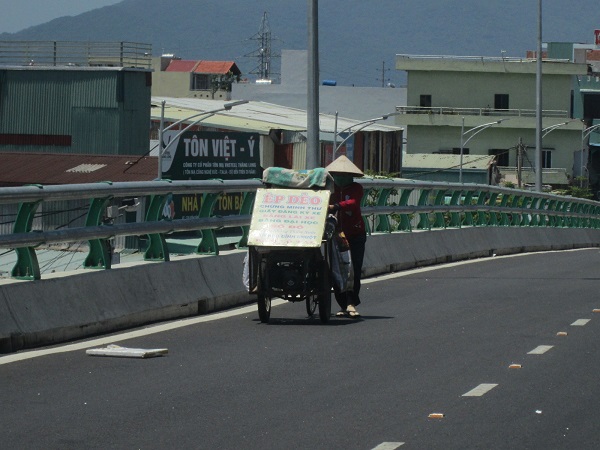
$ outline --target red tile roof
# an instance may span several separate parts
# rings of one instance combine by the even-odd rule
[[[231,61],[199,61],[199,64],[194,68],[194,73],[213,74],[225,74],[231,71],[233,74],[237,75],[241,74],[235,63]]]
[[[241,73],[235,62],[229,61],[181,60],[172,60],[166,69],[167,72],[190,72],[204,74],[225,74],[231,71],[234,75],[240,75]]]
[[[192,72],[199,61],[193,60],[172,60],[167,67],[165,71],[170,72]]]
[[[105,181],[119,182],[126,181],[151,181],[157,177],[158,163],[156,157],[133,155],[95,155],[19,152],[0,152],[0,186],[19,186],[29,184],[40,184],[44,185],[90,183]]]

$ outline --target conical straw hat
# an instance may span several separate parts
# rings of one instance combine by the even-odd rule
[[[325,168],[331,173],[335,173],[350,174],[354,176],[361,177],[365,174],[351,161],[344,155],[341,155],[335,160]]]

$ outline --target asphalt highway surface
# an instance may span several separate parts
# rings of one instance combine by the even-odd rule
[[[283,302],[273,308],[269,325],[259,322],[255,304],[231,311],[178,321],[62,346],[0,356],[0,446],[7,449],[399,449],[600,449],[600,249],[589,249],[491,258],[409,271],[364,281],[359,319],[333,317],[328,325],[307,316],[304,304]],[[137,349],[168,348],[168,355],[146,359],[88,356],[85,349],[103,347],[110,343]]]

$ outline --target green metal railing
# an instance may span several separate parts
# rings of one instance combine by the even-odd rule
[[[111,269],[110,239],[119,236],[148,236],[148,243],[143,259],[150,261],[170,261],[165,235],[177,231],[201,231],[202,238],[196,250],[198,254],[219,255],[219,249],[215,231],[222,228],[241,227],[241,236],[237,244],[238,248],[246,248],[253,203],[256,189],[264,185],[258,180],[239,180],[175,181],[163,180],[148,182],[133,182],[0,188],[0,204],[18,204],[19,208],[11,233],[0,234],[0,248],[14,249],[18,259],[11,273],[12,278],[36,280],[41,278],[35,248],[43,244],[66,243],[88,241],[89,252],[83,266],[89,269]],[[485,185],[424,182],[401,179],[377,179],[365,178],[359,180],[365,192],[362,202],[362,210],[368,232],[385,233],[468,227],[533,227],[600,228],[600,202],[536,192],[494,187]],[[84,227],[35,231],[32,227],[39,205],[49,202],[91,199]],[[108,204],[116,198],[145,197],[146,210],[144,222],[104,224],[103,217]],[[203,194],[203,203],[196,218],[167,220],[161,214],[167,197],[173,194]],[[244,200],[238,215],[219,217],[214,216],[214,205],[223,194],[243,191]]]

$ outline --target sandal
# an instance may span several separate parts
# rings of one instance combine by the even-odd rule
[[[352,318],[356,318],[360,317],[360,315],[353,305],[348,305],[347,309],[346,311],[348,316]]]
[[[348,315],[347,311],[343,310],[341,310],[336,313],[337,318],[338,317],[347,317]]]

